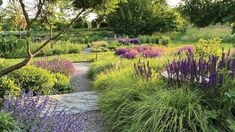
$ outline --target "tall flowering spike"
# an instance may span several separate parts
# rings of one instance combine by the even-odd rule
[[[231,67],[232,74],[234,77],[235,73],[235,58],[232,62]]]
[[[223,83],[224,79],[223,75],[220,74],[219,77],[218,84],[221,86]]]
[[[227,57],[230,57],[231,48],[230,50],[230,47],[227,53]]]
[[[134,65],[134,67],[136,66],[137,68],[134,68],[134,71],[133,76],[138,78],[142,78],[146,80],[150,80],[148,79],[153,78],[153,73],[154,75],[152,68],[150,66],[149,62],[145,63],[143,61],[143,63],[139,61],[138,63]],[[170,69],[169,70],[170,72]]]

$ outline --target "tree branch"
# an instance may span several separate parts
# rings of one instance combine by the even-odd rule
[[[32,27],[31,26],[34,22],[39,16],[41,14],[42,8],[45,3],[46,0],[41,1],[43,0],[39,0],[38,10],[34,18],[32,19],[28,28]]]
[[[27,26],[27,28],[30,24],[30,21],[29,16],[25,8],[25,4],[24,4],[23,0],[19,0],[23,13],[24,16],[26,20]]]
[[[0,77],[6,75],[11,72],[19,69],[23,67],[29,63],[33,56],[27,56],[23,61],[17,64],[11,66],[5,69],[1,70],[0,71]]]
[[[84,9],[79,13],[78,14],[67,26],[56,35],[53,37],[49,39],[45,42],[37,49],[32,53],[33,55],[34,56],[38,54],[46,45],[47,47],[47,44],[51,42],[51,41],[56,39],[57,38],[71,27],[74,23],[80,16],[85,10]]]

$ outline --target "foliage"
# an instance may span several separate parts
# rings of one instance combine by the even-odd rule
[[[208,131],[207,127],[208,119],[209,118],[202,106],[200,101],[202,101],[200,97],[196,92],[186,92],[182,90],[174,90],[170,91],[160,91],[154,95],[150,96],[144,96],[142,101],[135,104],[134,107],[136,110],[132,116],[130,117],[132,122],[136,122],[129,128],[132,131]]]
[[[68,60],[58,58],[53,60],[50,60],[50,61],[46,58],[43,59],[34,63],[35,66],[40,68],[45,69],[53,73],[59,73],[63,74],[67,76],[71,76],[73,75],[75,71],[75,67],[73,63]]]
[[[24,39],[19,39],[15,36],[14,35],[10,35],[5,37],[0,37],[0,56],[8,58],[14,58],[25,57],[27,54],[25,50],[26,46],[26,40]],[[81,44],[76,44],[69,41],[55,41],[57,42],[53,42],[51,45],[47,45],[37,56],[45,56],[56,55],[67,54],[80,53],[85,47],[85,45]],[[41,44],[41,42],[30,42],[33,43],[32,47],[30,47],[34,50],[40,46]]]
[[[195,54],[196,56],[200,56],[208,58],[210,56],[219,56],[218,48],[219,50],[220,48],[220,44],[221,40],[217,38],[212,38],[214,39],[207,40],[201,39],[199,40],[197,45],[195,47]]]
[[[7,132],[14,131],[14,130],[16,127],[16,122],[13,118],[10,113],[2,112],[0,112],[0,130],[3,132]]]
[[[141,43],[146,43],[159,44],[160,36],[156,35],[150,35],[152,36],[148,35],[144,35],[137,37],[139,38]]]
[[[53,87],[53,93],[56,94],[62,94],[71,93],[73,90],[73,88],[70,83],[70,78],[62,74],[58,73],[56,75],[55,73],[56,80],[57,80],[54,86]]]
[[[22,89],[23,90],[36,92],[42,94],[50,94],[52,90],[55,83],[56,79],[49,71],[39,68],[38,68],[34,66],[27,66],[19,70],[14,72],[11,74],[10,75],[11,78],[14,78],[16,83],[19,84]]]
[[[21,38],[21,33],[20,31],[25,29],[27,27],[27,23],[25,18],[23,14],[23,11],[19,3],[18,2],[14,2],[11,1],[8,3],[8,7],[5,9],[7,9],[7,13],[10,14],[11,20],[11,21],[19,33],[19,34]]]
[[[170,43],[170,38],[166,36],[161,36],[159,42],[159,44],[164,45],[166,45]]]
[[[10,35],[6,37],[0,37],[0,56],[5,57],[7,57],[8,55],[15,54],[13,53],[18,51],[16,50],[20,50],[26,47],[26,40],[22,39],[17,39],[17,37],[12,35]]]
[[[20,91],[20,87],[16,84],[14,80],[9,78],[10,77],[1,77],[0,80],[0,98],[1,98],[7,93],[13,95],[18,95]]]
[[[83,126],[82,127],[83,120],[80,115],[78,116],[71,115],[67,114],[66,110],[64,110],[56,111],[56,106],[47,107],[48,101],[49,101],[48,97],[44,98],[38,96],[34,96],[33,92],[28,92],[27,94],[22,91],[20,95],[21,96],[16,97],[8,96],[5,97],[2,109],[3,112],[11,112],[12,117],[14,118],[22,131],[67,131],[76,132],[81,131]]]
[[[178,30],[182,29],[184,25],[184,21],[178,12],[175,11],[168,7],[166,1],[164,0],[158,1],[160,0],[128,0],[128,2],[126,3],[120,3],[119,6],[116,11],[108,15],[107,19],[109,27],[113,29],[115,33],[121,34],[125,34],[135,36],[137,36],[141,34],[151,34],[154,32],[166,32],[171,31]]]
[[[106,57],[102,59],[92,63],[89,68],[88,75],[89,78],[94,79],[96,76],[97,75],[110,69],[120,67],[125,64],[126,61],[121,61],[119,57],[113,56],[111,56],[107,57],[106,55]]]
[[[57,41],[55,42],[54,42],[50,45],[49,45],[42,50],[37,56],[48,56],[53,55],[70,54],[81,53],[85,47],[85,45],[81,44],[73,43],[69,41]],[[31,48],[35,49],[40,46],[40,43],[35,43],[35,45]]]
[[[109,43],[105,41],[95,41],[93,42],[89,45],[87,45],[91,48],[91,52],[96,52],[94,53],[101,52],[105,52],[109,51],[108,47]]]
[[[219,38],[221,39],[223,43],[233,43],[235,42],[234,35],[231,34],[231,30],[229,26],[227,25],[222,25],[216,24],[218,25],[212,25],[207,27],[201,28],[200,28],[189,26],[186,31],[182,32],[174,32],[166,33],[165,35],[170,37],[174,42],[181,43],[187,43],[198,42],[198,40],[203,39],[207,40],[215,38]]]
[[[192,23],[199,27],[203,27],[207,26],[211,24],[222,23],[230,23],[230,24],[234,23],[234,18],[235,18],[233,14],[235,10],[234,11],[235,4],[234,0],[221,1],[221,0],[212,1],[204,0],[184,0],[184,4],[181,7],[182,12],[187,16]]]

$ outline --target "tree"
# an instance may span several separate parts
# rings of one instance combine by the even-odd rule
[[[114,12],[107,16],[107,20],[108,24],[116,33],[121,34],[133,35],[136,36],[140,34],[151,34],[154,32],[166,32],[174,30],[178,30],[183,27],[184,19],[180,16],[181,15],[169,7],[168,6],[166,0],[128,0],[128,3],[121,3],[118,9]]]
[[[67,14],[63,12],[63,8],[64,9],[72,8],[70,4],[70,7],[67,3],[67,1],[62,0],[52,1],[54,0],[47,2],[42,10],[42,12],[40,16],[41,18],[42,23],[44,23],[47,29],[48,27],[49,31],[49,37],[52,38],[53,36],[53,28],[54,28],[56,23],[64,23],[68,22],[62,17],[66,15]]]
[[[38,19],[41,14],[43,9],[44,9],[46,4],[53,1],[58,2],[58,0],[36,0],[35,6],[36,10],[36,12],[32,20],[29,16],[29,12],[31,12],[27,10],[27,2],[24,0],[15,0],[15,2],[19,2],[20,5],[22,9],[23,14],[27,24],[26,30],[27,34],[24,39],[27,41],[27,49],[26,47],[27,54],[23,61],[21,61],[21,62],[6,68],[2,70],[0,70],[0,77],[5,75],[11,72],[19,69],[23,67],[29,63],[34,56],[35,56],[42,51],[44,47],[48,45],[49,43],[57,38],[69,29],[77,19],[83,15],[88,12],[97,11],[104,9],[108,11],[109,12],[114,10],[114,9],[120,1],[121,0],[74,0],[71,4],[71,1],[67,0],[63,0],[68,2],[69,5],[73,4],[75,8],[74,9],[76,10],[76,14],[74,18],[72,18],[69,24],[59,32],[55,35],[47,40],[40,46],[35,50],[33,52],[31,49],[31,44],[29,40],[30,40],[31,36],[31,29],[34,22]]]
[[[2,2],[4,1],[0,0],[0,6],[4,3]]]
[[[222,23],[220,24],[228,23],[232,25],[234,30],[232,31],[235,31],[235,0],[183,0],[183,1],[180,7],[181,11],[188,19],[188,20],[196,26],[199,27],[205,27],[212,24]]]
[[[18,3],[11,1],[10,1],[8,6],[7,11],[10,15],[11,21],[12,23],[19,32],[20,38],[22,37],[21,34],[21,30],[24,30],[27,26],[26,20],[23,14],[23,12],[19,4],[20,3]]]

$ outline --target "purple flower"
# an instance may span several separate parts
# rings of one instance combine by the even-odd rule
[[[162,56],[161,55],[159,51],[157,50],[146,50],[148,51],[143,51],[145,52],[141,55],[144,57],[149,58],[154,58]]]
[[[125,52],[122,56],[124,58],[130,59],[134,59],[138,54],[138,52],[134,50],[130,50],[129,52]]]
[[[154,47],[148,46],[136,46],[134,47],[129,49],[123,48],[116,50],[116,53],[115,54],[120,56],[124,58],[132,59],[136,57],[138,55],[140,55],[147,58],[147,57],[152,58],[160,57],[161,55],[160,49]]]
[[[133,39],[129,39],[129,43],[134,44],[139,44],[140,42],[141,41],[137,38],[131,38]]]
[[[125,48],[121,48],[117,50],[116,50],[115,54],[118,55],[122,55],[129,51],[129,50]]]
[[[185,46],[183,47],[178,49],[178,54],[185,53],[193,54],[191,53],[194,51],[194,47],[192,46]]]
[[[51,106],[47,108],[49,99],[48,97],[44,98],[38,96],[34,97],[32,92],[28,92],[27,95],[23,90],[20,95],[20,96],[17,97],[8,95],[4,97],[3,105],[1,111],[8,112],[12,113],[12,116],[16,121],[22,131],[28,131],[32,132],[36,131],[39,132],[43,131],[58,132],[56,131],[65,132],[67,131],[72,132],[78,132],[82,130],[83,126],[83,120],[81,115],[75,116],[67,114],[65,110],[60,111],[56,111],[56,106]]]
[[[34,63],[34,65],[37,67],[41,67],[39,68],[45,69],[54,73],[60,73],[68,76],[72,76],[73,75],[75,71],[75,67],[72,62],[68,61],[70,60],[61,59],[57,59],[49,61],[46,57],[45,59],[43,59]]]
[[[141,41],[137,38],[120,38],[122,39],[118,39],[119,44],[120,43],[127,44],[139,44],[140,42]]]

